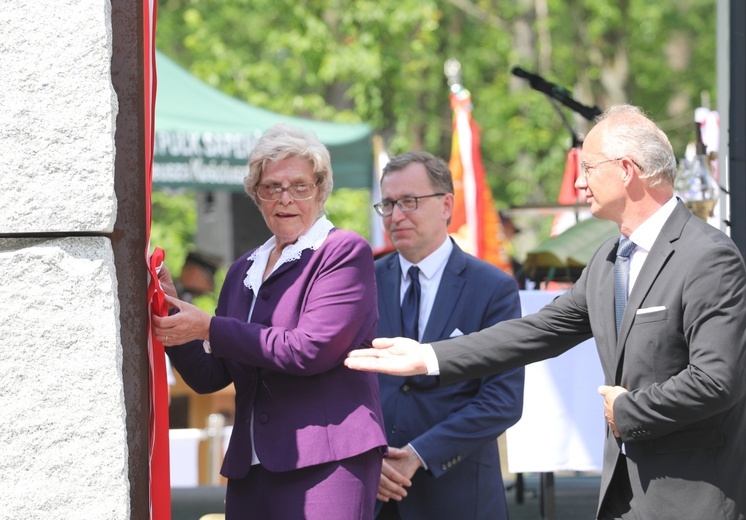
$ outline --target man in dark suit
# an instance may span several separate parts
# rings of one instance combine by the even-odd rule
[[[378,495],[377,519],[490,520],[507,519],[507,512],[496,438],[519,419],[522,412],[524,369],[519,367],[499,375],[462,381],[446,387],[439,387],[434,379],[426,376],[404,377],[381,375],[379,383],[390,454],[384,461]],[[408,335],[421,341],[434,341],[467,334],[520,315],[520,303],[516,282],[501,270],[462,251],[448,235],[447,230],[454,204],[453,185],[450,171],[444,162],[428,153],[418,152],[395,156],[384,169],[381,181],[382,201],[375,205],[396,252],[377,261],[375,268],[378,291],[378,336]],[[413,305],[408,315],[407,300]]]
[[[606,380],[598,392],[603,396],[607,428],[598,515],[599,519],[745,519],[746,515],[746,267],[736,247],[726,235],[694,216],[672,193],[677,163],[666,135],[637,108],[622,104],[607,111],[586,138],[582,149],[583,173],[575,185],[584,190],[595,216],[616,221],[623,237],[609,240],[598,249],[574,287],[536,314],[498,325],[472,335],[423,346],[409,340],[375,339],[376,349],[360,352],[346,361],[352,368],[402,374],[439,373],[441,384],[497,372],[558,355],[593,335]]]

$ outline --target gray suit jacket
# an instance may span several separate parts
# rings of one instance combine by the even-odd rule
[[[680,201],[649,253],[631,293],[618,338],[615,325],[613,286],[613,269],[618,239],[607,240],[596,252],[575,286],[539,312],[523,319],[502,323],[473,335],[433,344],[440,366],[441,384],[496,372],[558,355],[591,336],[595,338],[606,384],[623,386],[630,392],[619,396],[614,405],[615,422],[622,438],[618,441],[607,427],[599,507],[614,482],[612,477],[617,461],[626,462],[634,495],[631,507],[640,519],[746,519],[746,290],[746,268],[736,247],[725,234],[695,217]],[[620,453],[623,441],[626,457]]]

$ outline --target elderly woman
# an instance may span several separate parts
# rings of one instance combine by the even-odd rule
[[[372,252],[363,237],[335,228],[324,215],[323,206],[333,187],[329,153],[314,135],[288,125],[275,125],[264,134],[251,154],[244,188],[259,208],[274,237],[261,246],[243,255],[229,267],[214,318],[176,297],[167,271],[160,277],[173,310],[170,317],[153,317],[157,337],[166,345],[170,360],[189,386],[199,393],[215,392],[234,382],[236,393],[235,423],[221,472],[227,478],[226,519],[372,519],[385,444],[376,375],[349,370],[342,364],[349,351],[372,342],[378,318]]]

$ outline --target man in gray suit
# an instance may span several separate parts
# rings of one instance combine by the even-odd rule
[[[345,363],[352,368],[401,375],[424,374],[439,375],[441,384],[494,373],[558,355],[594,336],[606,382],[598,390],[603,397],[607,429],[598,513],[598,519],[701,519],[746,520],[746,267],[736,247],[726,235],[696,217],[672,193],[677,164],[667,136],[636,107],[621,104],[606,112],[587,136],[582,148],[583,172],[575,186],[585,191],[595,217],[613,220],[619,225],[622,236],[605,242],[594,255],[575,286],[536,314],[499,324],[470,335],[425,345],[403,338],[374,340],[375,349],[355,350]]]

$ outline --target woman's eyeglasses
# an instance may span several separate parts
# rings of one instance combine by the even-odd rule
[[[282,197],[282,193],[287,191],[291,198],[295,200],[307,200],[313,197],[315,189],[318,185],[309,183],[293,184],[287,187],[283,187],[279,185],[273,184],[268,185],[260,184],[255,187],[255,193],[260,200],[267,201],[273,201],[278,200]]]

